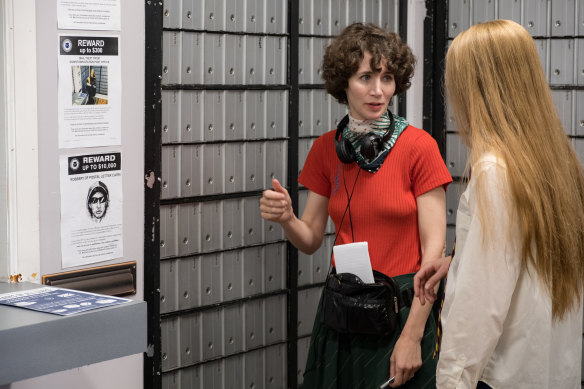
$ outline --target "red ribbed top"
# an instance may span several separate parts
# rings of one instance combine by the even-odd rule
[[[350,205],[355,242],[367,241],[373,269],[392,276],[415,272],[419,269],[421,261],[420,239],[418,227],[416,197],[441,185],[446,189],[452,179],[443,161],[435,141],[427,132],[409,125],[400,136],[379,170],[375,174],[362,170],[359,174]],[[339,224],[347,206],[347,191],[350,196],[359,168],[356,163],[342,164],[336,155],[334,141],[335,131],[330,131],[318,138],[312,146],[298,180],[303,185],[312,191],[329,198],[328,211],[335,225],[335,231],[339,231]],[[351,227],[348,211],[343,222],[336,244],[352,243]]]

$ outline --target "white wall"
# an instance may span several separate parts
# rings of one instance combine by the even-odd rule
[[[15,161],[16,174],[11,175],[11,182],[15,181],[16,216],[18,222],[11,232],[16,237],[17,249],[11,256],[10,273],[21,272],[25,280],[40,282],[41,275],[61,272],[60,223],[60,189],[59,156],[80,150],[58,148],[58,116],[57,95],[58,33],[81,33],[74,30],[57,30],[57,0],[3,0],[3,4],[11,4],[14,8],[14,72],[14,113],[16,141],[18,145]],[[143,299],[144,171],[144,98],[145,24],[144,17],[145,3],[140,0],[120,0],[121,8],[120,54],[122,69],[122,145],[111,148],[123,152],[123,194],[124,198],[123,221],[124,257],[115,260],[99,263],[103,265],[132,261],[137,261],[137,294],[132,298]],[[139,354],[6,385],[2,389],[19,389],[54,388],[67,389],[90,388],[143,388],[143,355]],[[59,350],[55,350],[55,357],[59,358]],[[99,151],[110,151],[106,147]]]
[[[122,69],[122,118],[121,122],[122,146],[58,149],[58,107],[57,94],[58,60],[58,34],[80,34],[97,32],[73,30],[58,30],[56,17],[57,7],[57,0],[36,0],[37,27],[37,59],[39,159],[40,223],[40,244],[41,254],[40,273],[51,274],[64,271],[61,264],[60,207],[61,201],[59,156],[80,153],[122,151],[123,195],[123,258],[102,262],[96,265],[106,265],[130,261],[138,261],[138,281],[143,279],[142,273],[144,210],[144,94],[145,36],[144,17],[145,7],[144,2],[139,0],[120,0],[122,17],[119,45],[119,53]],[[142,286],[139,285],[137,298],[142,298],[143,294]],[[104,35],[114,35],[118,32],[104,31]]]
[[[62,372],[51,374],[6,385],[0,385],[0,389],[115,389],[143,389],[142,354],[132,356],[113,360],[82,367]]]
[[[5,2],[0,2],[0,204],[7,204],[8,200],[7,192],[8,188],[7,183],[7,169],[6,124],[5,105],[6,101],[5,96],[7,78],[5,70],[5,61],[4,57],[5,49],[6,23],[4,16],[6,6]],[[7,228],[8,224],[8,206],[0,207],[0,280],[6,279],[9,273],[8,248],[8,232]]]
[[[2,105],[3,115],[5,162],[7,177],[5,189],[6,217],[3,227],[8,226],[8,232],[2,237],[7,239],[2,251],[0,281],[6,281],[9,274],[23,274],[23,279],[33,281],[39,278],[39,210],[37,121],[36,98],[36,45],[35,0],[5,0],[2,5],[3,31],[2,35],[3,65],[3,80],[2,91],[4,100]],[[21,262],[17,258],[27,258]]]

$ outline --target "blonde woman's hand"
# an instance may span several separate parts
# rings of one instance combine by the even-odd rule
[[[287,190],[280,184],[278,180],[274,178],[272,181],[273,190],[265,190],[262,194],[260,201],[260,209],[262,218],[269,221],[280,223],[280,224],[285,223],[292,219],[294,216],[291,199]]]

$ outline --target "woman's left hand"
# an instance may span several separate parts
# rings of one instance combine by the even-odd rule
[[[422,365],[421,354],[421,349],[420,342],[402,334],[397,341],[390,359],[390,377],[395,376],[395,380],[389,387],[396,388],[404,384],[408,381],[413,378],[414,374],[419,370]]]

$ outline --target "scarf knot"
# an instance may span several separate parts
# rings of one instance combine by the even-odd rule
[[[353,146],[356,163],[363,169],[371,173],[378,171],[389,152],[396,142],[398,137],[405,129],[408,125],[408,121],[403,118],[392,114],[388,109],[380,118],[369,120],[361,120],[353,118],[349,113],[349,120],[347,125],[342,131],[342,137],[349,140]],[[362,141],[365,134],[374,133],[383,138],[390,129],[391,119],[389,115],[393,116],[393,122],[394,129],[392,134],[388,140],[383,142],[382,149],[372,160],[367,160],[361,153]]]

